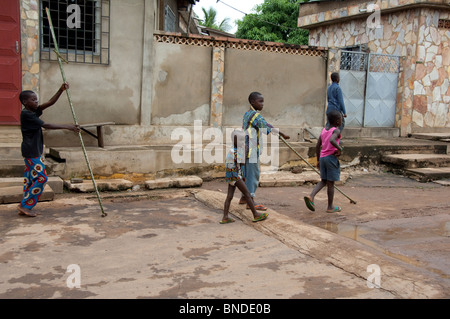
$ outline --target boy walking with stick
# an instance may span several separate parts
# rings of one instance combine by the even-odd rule
[[[244,114],[243,121],[243,128],[245,132],[245,139],[246,153],[244,175],[246,179],[245,183],[253,199],[259,183],[260,170],[259,165],[260,146],[259,142],[260,132],[261,131],[267,134],[271,133],[278,134],[285,139],[289,139],[290,137],[284,134],[267,122],[260,114],[264,106],[264,98],[262,94],[258,92],[252,92],[248,98],[251,108]],[[255,205],[255,209],[264,211],[268,209],[262,205]],[[241,197],[239,204],[245,204],[246,202],[245,198]],[[247,204],[247,209],[251,208]]]

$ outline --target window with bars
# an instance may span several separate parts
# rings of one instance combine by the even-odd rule
[[[174,13],[169,6],[170,5],[166,5],[165,8],[164,27],[164,31],[175,32],[176,30],[176,17]]]
[[[342,70],[361,71],[365,71],[367,67],[368,55],[368,54],[364,52],[352,51],[341,51],[341,60],[340,69]]]
[[[448,19],[439,19],[438,24],[438,28],[446,29],[450,29],[450,20]]]
[[[40,9],[41,33],[40,40],[42,60],[58,60],[54,50],[54,45],[46,12],[46,8],[49,8],[51,18],[60,53],[62,57],[71,62],[98,64],[109,64],[110,36],[109,37],[110,21],[110,0],[40,0]]]

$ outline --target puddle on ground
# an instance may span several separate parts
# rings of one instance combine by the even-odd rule
[[[399,234],[399,229],[390,229],[383,231],[372,228],[366,226],[332,222],[320,222],[313,225],[337,234],[354,240],[380,251],[386,255],[397,259],[409,264],[419,267],[424,268],[437,274],[444,278],[450,278],[450,275],[445,273],[441,270],[431,267],[427,262],[418,260],[417,256],[408,256],[404,254],[392,251],[383,247],[378,243],[373,240],[366,238],[376,236],[385,240],[390,240],[412,238],[419,233],[422,235],[424,234],[420,232],[424,229],[418,229],[414,232],[409,231],[407,236]],[[428,228],[427,230],[430,237],[435,236],[450,237],[450,222],[441,222],[439,226],[432,229]]]

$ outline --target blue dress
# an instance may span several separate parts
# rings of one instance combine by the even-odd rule
[[[243,173],[242,174],[241,164],[245,164],[245,160],[242,148],[238,150],[239,149],[233,148],[235,147],[231,148],[227,154],[226,159],[226,170],[225,174],[226,180],[229,183],[234,183],[239,180],[242,179]]]

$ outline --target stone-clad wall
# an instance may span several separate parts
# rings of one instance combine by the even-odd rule
[[[40,61],[39,28],[39,0],[21,0],[20,3],[21,37],[21,48],[22,70],[22,90],[32,90],[38,94],[39,94],[39,81]]]
[[[339,1],[319,3],[318,1],[310,3],[301,3],[299,10],[298,27],[302,28],[303,27],[314,28],[316,24],[329,23],[334,23],[335,19],[347,18],[358,19],[358,16],[363,16],[372,9],[378,8],[379,10],[406,8],[413,5],[430,5],[439,6],[448,4],[448,0],[361,0],[357,1],[348,0],[344,3],[337,3]]]
[[[439,19],[450,19],[450,13],[429,9],[413,9],[389,14],[381,13],[379,27],[370,29],[365,18],[315,28],[310,30],[309,45],[333,48],[341,48],[365,44],[370,52],[402,56],[402,64],[399,77],[397,105],[395,126],[401,128],[401,134],[405,135],[420,128],[435,128],[450,127],[449,103],[450,99],[449,83],[450,71],[450,49],[449,45],[450,35],[450,29],[437,28]]]
[[[438,23],[439,19],[450,19],[450,12],[445,13],[427,9],[423,9],[420,18],[418,38],[418,45],[414,89],[412,120],[414,125],[425,128],[430,127],[450,127],[450,114],[449,110],[450,98],[450,35],[450,29],[438,28]]]

